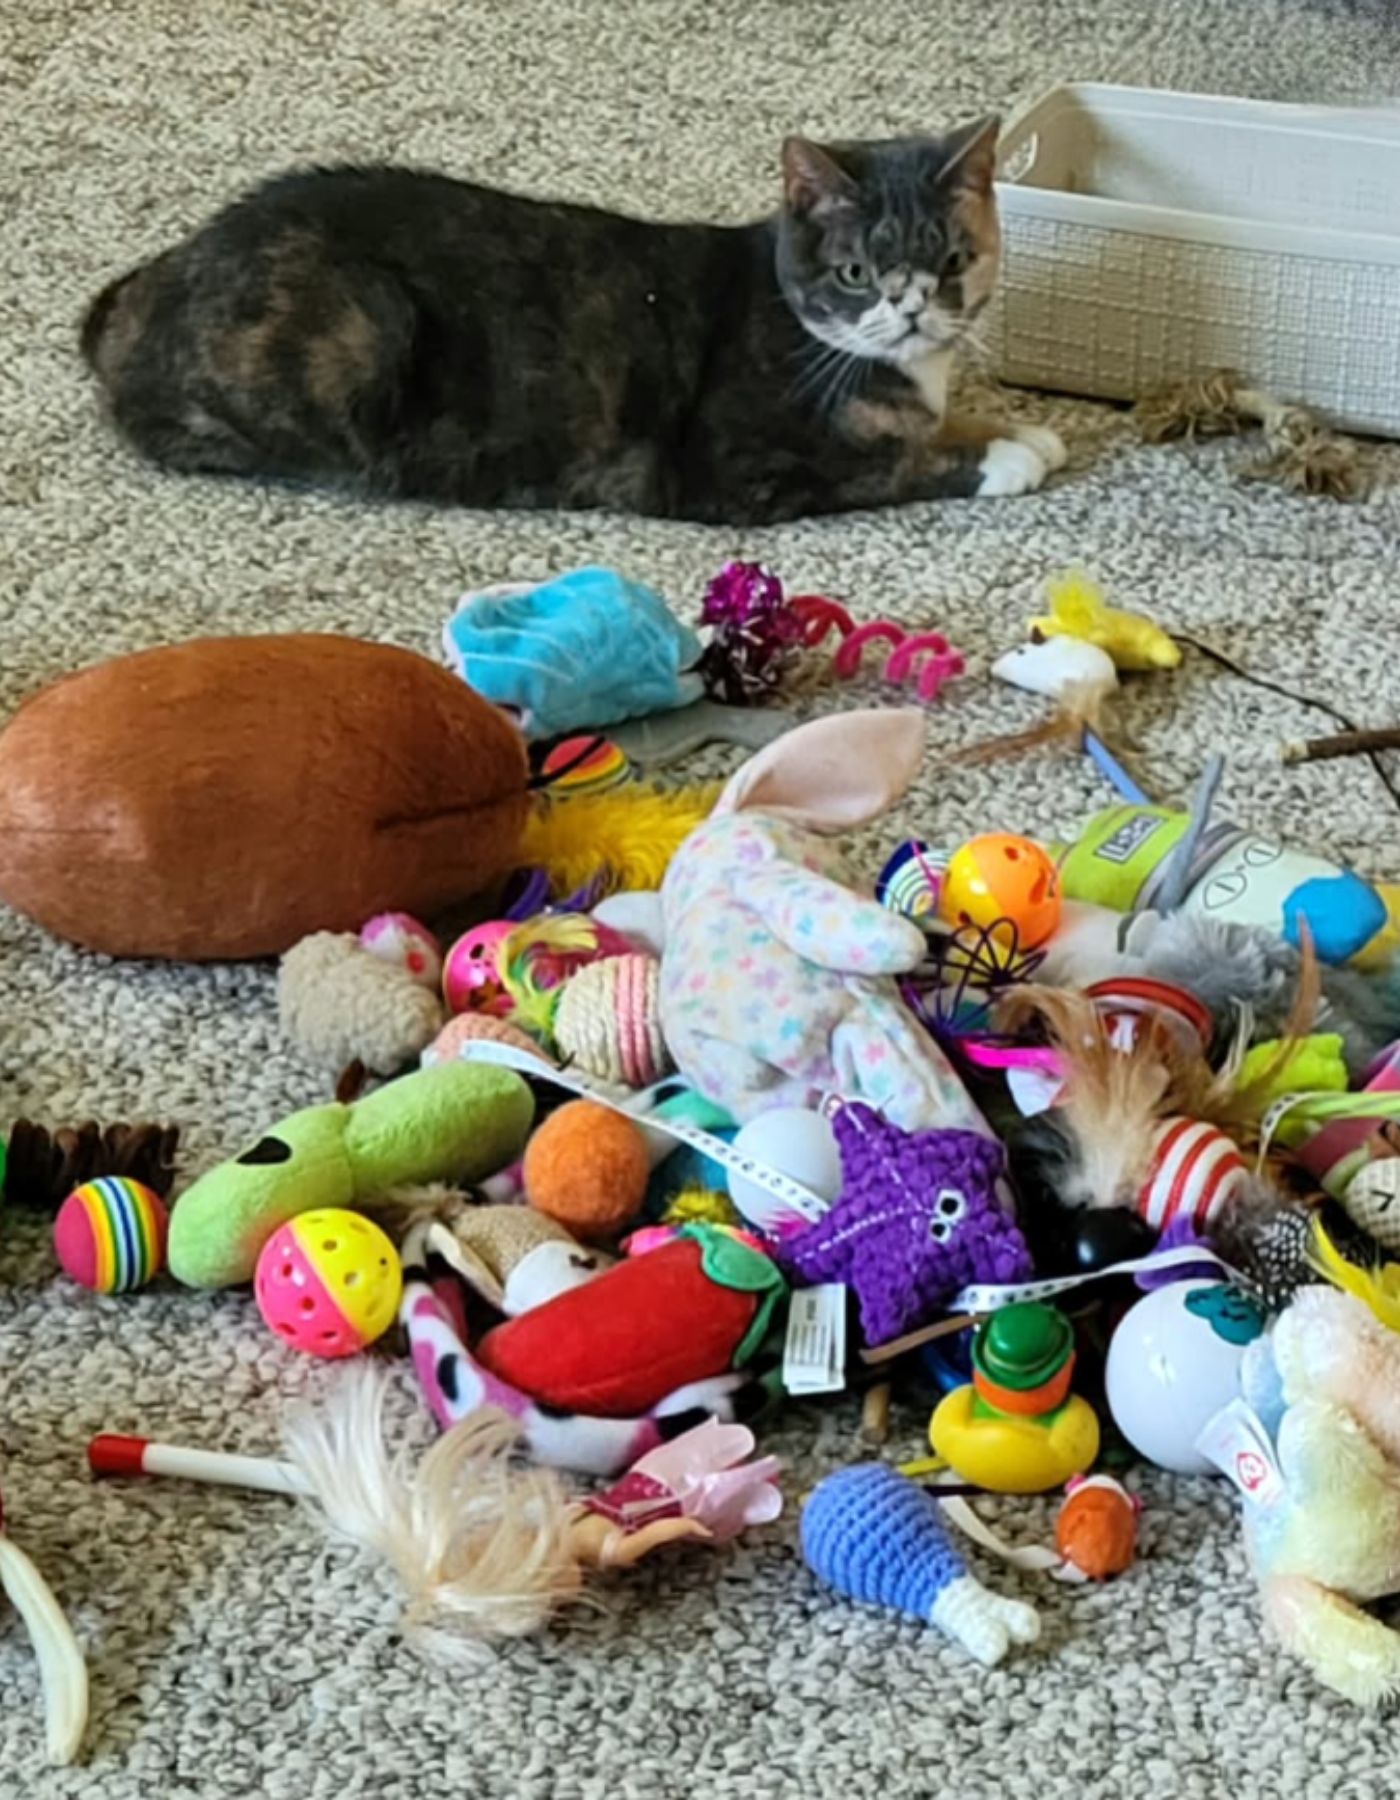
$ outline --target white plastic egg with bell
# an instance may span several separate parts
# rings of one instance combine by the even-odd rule
[[[740,1129],[731,1146],[736,1156],[783,1174],[828,1204],[835,1200],[842,1187],[841,1160],[832,1124],[821,1113],[797,1108],[777,1108],[753,1118]],[[792,1204],[738,1168],[728,1170],[728,1188],[733,1203],[748,1224],[768,1235],[775,1235],[808,1222]]]
[[[1196,1440],[1210,1419],[1238,1395],[1244,1351],[1262,1332],[1265,1318],[1257,1302],[1241,1290],[1222,1281],[1184,1280],[1159,1288],[1135,1303],[1120,1322],[1109,1345],[1105,1376],[1106,1396],[1113,1419],[1125,1438],[1146,1459],[1164,1469],[1185,1475],[1215,1473],[1214,1467],[1196,1448]]]

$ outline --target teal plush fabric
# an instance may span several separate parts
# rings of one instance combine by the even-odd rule
[[[687,673],[701,657],[702,645],[696,634],[676,619],[656,592],[605,567],[584,567],[531,588],[494,590],[466,595],[443,630],[449,662],[469,685],[490,701],[515,713],[527,737],[546,738],[680,707],[702,697],[699,674]]]

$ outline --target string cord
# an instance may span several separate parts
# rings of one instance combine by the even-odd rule
[[[1184,633],[1175,632],[1170,635],[1177,644],[1194,651],[1249,685],[1268,691],[1299,706],[1320,712],[1345,730],[1354,732],[1360,729],[1355,722],[1329,702],[1312,695],[1301,694],[1272,679],[1247,670],[1228,654],[1209,644]],[[1363,753],[1398,811],[1400,811],[1400,791],[1376,750]]]

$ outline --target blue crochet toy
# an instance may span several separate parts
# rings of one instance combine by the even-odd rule
[[[980,1584],[952,1543],[935,1497],[884,1464],[868,1463],[845,1468],[823,1479],[806,1502],[801,1515],[802,1548],[807,1563],[824,1582],[858,1601],[887,1606],[939,1627],[986,1667],[999,1663],[1013,1644],[1031,1644],[1039,1634],[1039,1616],[1029,1604],[1002,1598]]]
[[[466,595],[443,630],[449,663],[468,684],[489,701],[516,714],[526,737],[546,738],[677,708],[701,698],[700,674],[688,674],[703,654],[699,638],[673,616],[658,593],[603,567],[585,567],[538,585],[498,588]]]

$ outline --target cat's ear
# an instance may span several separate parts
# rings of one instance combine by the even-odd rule
[[[1001,122],[997,115],[990,115],[954,131],[945,138],[945,158],[939,174],[940,181],[951,182],[961,190],[983,196],[991,194],[995,170]]]
[[[782,155],[786,203],[790,210],[799,215],[818,214],[853,201],[857,192],[855,182],[825,148],[802,137],[790,136],[784,141]]]
[[[811,721],[785,733],[741,767],[725,787],[714,809],[716,816],[738,811],[755,811],[776,815],[818,832],[834,833],[859,827],[880,816],[902,797],[918,773],[925,743],[926,719],[921,708],[891,708],[837,713]]]

